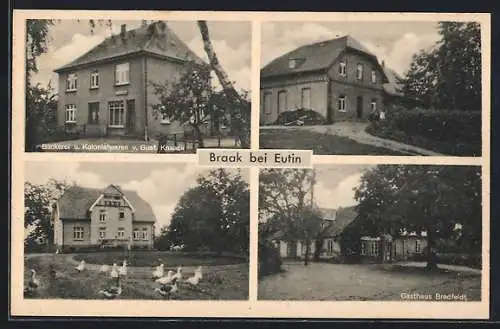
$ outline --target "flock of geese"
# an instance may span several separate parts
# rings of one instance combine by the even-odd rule
[[[192,288],[196,287],[203,277],[202,267],[198,266],[192,276],[186,277],[183,281],[183,274],[181,265],[177,268],[177,272],[170,270],[165,275],[164,264],[157,265],[152,272],[152,279],[158,286],[153,290],[164,298],[170,298],[179,291],[179,285],[182,281]],[[122,294],[122,289],[121,278],[127,276],[127,262],[125,259],[120,267],[115,262],[111,268],[107,265],[102,265],[99,270],[99,273],[109,274],[111,279],[106,287],[97,293],[107,299],[114,299],[118,297]],[[32,295],[37,291],[40,286],[40,281],[36,276],[37,272],[33,269],[30,269],[31,275],[27,285],[24,290],[25,295]],[[74,269],[79,273],[86,271],[86,264],[83,259]],[[55,277],[54,269],[51,266],[51,276]]]

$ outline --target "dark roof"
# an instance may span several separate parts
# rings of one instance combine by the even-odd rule
[[[260,75],[263,78],[283,75],[297,73],[314,72],[328,69],[343,52],[347,50],[352,50],[360,52],[371,57],[376,61],[376,56],[368,50],[360,43],[356,40],[348,35],[342,37],[330,40],[318,42],[300,47],[275,59],[262,68]],[[301,62],[294,68],[289,68],[288,63],[289,59],[297,59]]]
[[[340,208],[335,211],[335,216],[333,220],[331,218],[333,217],[326,217],[331,215],[332,212],[326,212],[322,211],[325,215],[325,219],[331,219],[326,221],[327,229],[326,236],[332,237],[341,235],[347,226],[353,222],[357,217],[357,212],[355,206],[350,207]]]
[[[108,187],[103,189],[89,188],[77,186],[73,186],[68,188],[58,201],[59,215],[60,219],[89,219],[87,213],[91,206]],[[134,191],[122,190],[117,185],[111,185],[119,190],[131,204],[135,211],[134,216],[134,222],[155,222],[156,218],[151,206]]]
[[[192,60],[200,64],[205,63],[169,28],[165,22],[159,21],[128,31],[127,30],[123,38],[120,33],[109,37],[86,53],[69,63],[55,70],[57,72],[67,70],[79,66],[93,63],[99,61],[110,59],[143,51],[155,55],[165,56],[173,59],[185,61]]]
[[[388,94],[395,96],[403,96],[402,89],[402,85],[398,80],[402,78],[393,70],[389,68],[385,67],[384,68],[384,72],[387,77],[388,81],[388,83],[384,83],[383,85],[384,91]]]

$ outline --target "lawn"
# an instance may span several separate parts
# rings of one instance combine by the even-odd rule
[[[158,265],[160,259],[165,267],[190,266],[212,266],[237,264],[245,261],[240,257],[220,256],[216,256],[212,253],[200,254],[193,254],[177,252],[151,251],[131,251],[128,260],[129,266],[140,267],[149,267]],[[83,260],[89,264],[106,264],[111,265],[116,262],[120,265],[125,255],[125,251],[109,251],[107,252],[81,253],[76,255],[74,259],[78,261]]]
[[[34,298],[49,299],[102,299],[98,292],[109,282],[109,274],[98,272],[99,265],[87,265],[85,270],[80,273],[75,271],[76,260],[72,260],[73,255],[48,255],[31,255],[25,259],[24,278],[25,286],[29,279],[29,269],[35,269],[41,284]],[[195,289],[182,282],[179,285],[179,292],[172,298],[179,300],[248,300],[248,277],[249,267],[247,262],[238,264],[211,266],[207,265],[203,267],[203,278]],[[151,278],[152,268],[148,267],[129,267],[127,276],[122,279],[122,295],[117,299],[164,299],[153,290],[158,286]],[[194,267],[185,266],[183,272],[185,278],[194,274]],[[56,278],[51,278],[49,274],[50,264],[56,270]],[[173,267],[165,266],[165,270],[174,269]]]
[[[413,270],[401,270],[390,267],[383,268],[375,264],[365,265],[358,264],[352,265],[342,264],[312,263],[305,267],[302,263],[284,263],[284,272],[261,279],[259,283],[258,293],[259,299],[270,300],[386,300],[401,301],[401,293],[436,294],[467,294],[467,300],[479,301],[481,297],[481,277],[476,274],[463,273],[459,279],[456,273],[444,272],[430,273],[419,269]]]
[[[259,145],[261,149],[312,149],[314,154],[325,155],[405,155],[401,153],[387,149],[358,143],[346,137],[324,134],[303,130],[267,129],[260,131],[260,136]]]

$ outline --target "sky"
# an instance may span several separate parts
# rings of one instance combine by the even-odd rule
[[[322,208],[337,209],[340,207],[348,207],[358,204],[354,198],[354,188],[359,186],[361,177],[365,171],[375,166],[372,165],[364,165],[342,164],[336,165],[330,164],[326,165],[320,164],[322,165],[315,165],[317,182],[314,188],[314,198],[317,205]]]
[[[88,51],[111,35],[119,33],[121,24],[127,24],[127,30],[141,26],[141,20],[125,21],[113,19],[111,29],[103,24],[98,24],[92,34],[88,20],[60,20],[56,25],[49,28],[49,48],[48,52],[40,56],[38,62],[40,72],[33,77],[35,83],[39,82],[44,86],[52,79],[52,86],[56,88],[57,74],[53,73],[53,70],[70,62]],[[251,36],[251,26],[249,22],[214,22],[208,21],[207,23],[214,48],[223,67],[234,82],[237,89],[250,89]],[[169,21],[168,25],[197,55],[208,62],[207,57],[203,49],[203,44],[196,21]],[[214,78],[214,84],[218,87],[218,81]]]
[[[157,218],[157,230],[170,223],[171,216],[179,199],[186,190],[196,185],[196,179],[200,174],[204,175],[213,168],[206,168],[200,167],[195,164],[163,163],[144,163],[122,162],[118,163],[96,162],[35,162],[25,162],[25,180],[33,184],[44,184],[51,178],[61,181],[75,182],[80,186],[96,188],[104,188],[110,184],[120,185],[125,190],[134,190],[151,205]],[[241,175],[248,183],[249,177],[249,169],[241,169]],[[237,169],[226,169],[235,173]]]
[[[403,22],[302,22],[281,22],[263,23],[262,28],[261,68],[274,59],[300,46],[348,35],[357,40],[378,57],[379,61],[385,60],[386,66],[394,70],[401,76],[408,69],[412,55],[422,49],[429,49],[439,38],[437,31],[437,22],[418,22],[407,21]]]

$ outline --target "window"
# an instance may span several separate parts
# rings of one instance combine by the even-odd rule
[[[378,256],[379,252],[379,246],[378,241],[371,241],[371,255],[374,256]]]
[[[119,227],[121,228],[118,228],[117,234],[117,238],[120,239],[124,239],[125,235],[125,231],[123,227]]]
[[[123,63],[121,64],[116,65],[115,70],[115,84],[118,85],[122,85],[127,84],[131,81],[129,81],[130,73],[129,75],[130,69],[129,63]]]
[[[99,88],[99,72],[97,71],[95,71],[91,73],[90,78],[90,89],[94,89]]]
[[[370,105],[371,103],[370,107],[371,105],[371,111],[374,112],[377,110],[377,103],[376,99],[372,99]]]
[[[278,113],[280,113],[286,111],[287,105],[287,92],[285,91],[280,91],[278,94]]]
[[[76,91],[77,89],[77,75],[75,74],[69,74],[67,78],[66,92],[67,91]]]
[[[106,228],[104,227],[100,227],[99,230],[99,238],[101,239],[105,239],[106,237]]]
[[[75,123],[76,121],[76,105],[74,104],[68,104],[67,106],[66,104],[65,117],[65,122],[68,123]]]
[[[107,218],[107,215],[105,210],[101,210],[99,216],[100,223],[101,222],[105,222]]]
[[[339,75],[344,76],[346,76],[346,63],[345,61],[341,61],[339,64],[338,71]]]
[[[143,228],[142,231],[142,240],[148,240],[148,232],[147,228]]]
[[[124,211],[120,211],[119,214],[119,219],[122,220],[125,218],[125,214]]]
[[[84,240],[84,228],[80,226],[76,226],[74,227],[73,228],[73,236],[74,240]]]
[[[125,105],[124,101],[112,101],[108,103],[109,111],[109,125],[113,127],[123,127],[124,125],[124,117]]]
[[[305,109],[311,109],[311,89],[309,88],[303,88],[301,92],[301,107]]]
[[[420,243],[417,239],[415,242],[415,251],[416,253],[420,253],[421,252]]]
[[[362,241],[361,244],[361,255],[366,255],[367,247],[366,243],[367,245],[367,242],[366,241]]]
[[[297,60],[295,59],[289,59],[289,68],[292,69],[296,68],[297,64]]]
[[[377,75],[375,70],[372,70],[371,73],[371,81],[373,84],[377,83]]]
[[[363,66],[362,64],[358,64],[357,66],[356,75],[358,80],[363,80]]]
[[[140,231],[138,229],[134,229],[133,232],[133,239],[136,240],[140,240]]]
[[[341,112],[346,112],[346,96],[344,95],[340,95],[338,98],[338,110]]]
[[[271,104],[272,93],[270,92],[265,92],[264,95],[263,103],[264,113],[268,115],[272,113],[272,102]]]

